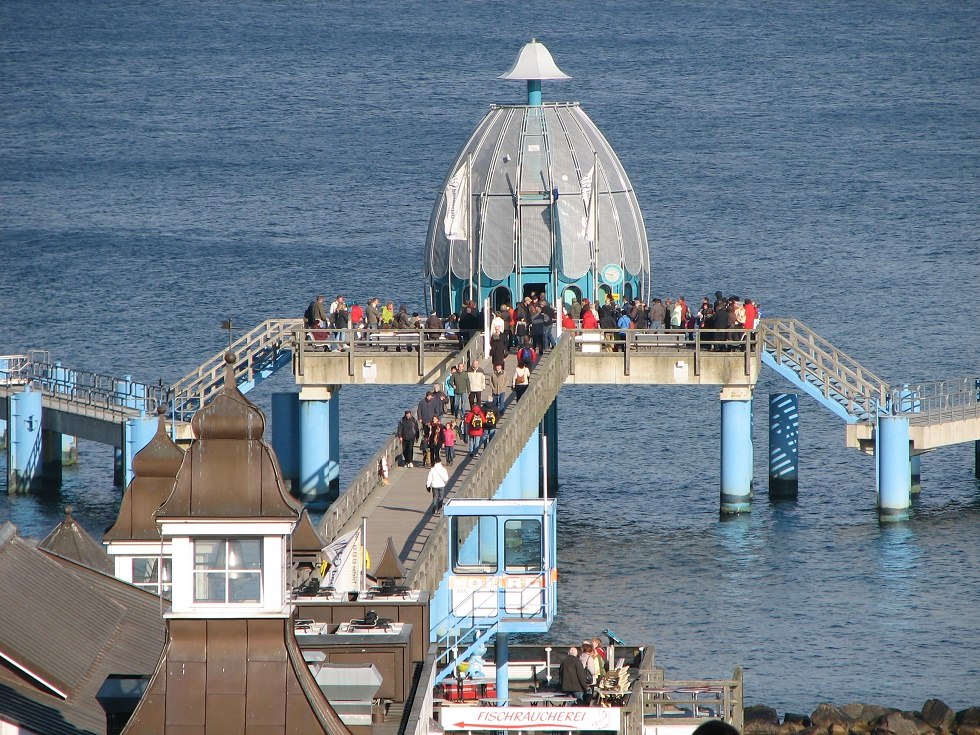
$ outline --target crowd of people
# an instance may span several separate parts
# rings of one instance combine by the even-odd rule
[[[598,683],[599,678],[609,670],[606,650],[597,636],[583,642],[581,648],[572,646],[559,664],[558,685],[560,691],[575,697],[578,704],[588,706],[591,701],[593,687]]]
[[[509,351],[538,356],[556,345],[556,324],[565,329],[603,330],[611,343],[631,329],[655,331],[682,330],[692,339],[696,330],[730,330],[730,341],[737,341],[738,330],[754,330],[760,317],[758,304],[751,299],[716,291],[714,297],[704,296],[696,310],[681,295],[675,299],[656,297],[647,302],[640,299],[620,301],[609,293],[600,305],[584,298],[580,301],[576,298],[556,309],[543,297],[534,293],[524,297],[516,306],[502,305],[490,315],[490,349],[491,365],[501,364]],[[311,301],[304,315],[304,323],[309,329],[331,330],[424,330],[428,339],[456,340],[462,346],[484,327],[484,314],[473,300],[465,303],[460,312],[442,317],[432,310],[424,317],[402,304],[396,309],[392,300],[382,304],[378,297],[369,298],[364,307],[355,301],[348,303],[343,295],[339,295],[328,305],[322,293]],[[715,341],[725,341],[714,334]],[[534,367],[525,360],[525,366]]]

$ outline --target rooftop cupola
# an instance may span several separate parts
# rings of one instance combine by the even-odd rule
[[[547,48],[534,38],[523,46],[511,68],[498,78],[509,80],[525,80],[527,84],[528,106],[538,106],[542,105],[541,80],[565,80],[571,78],[558,68]]]

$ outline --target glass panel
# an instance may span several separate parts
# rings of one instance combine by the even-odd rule
[[[261,541],[258,539],[235,539],[228,542],[229,549],[228,558],[229,560],[228,569],[261,569]]]
[[[134,584],[141,586],[152,584],[155,587],[158,580],[157,572],[158,566],[158,559],[154,557],[136,557],[132,559],[132,579]]]
[[[478,572],[487,573],[496,571],[497,563],[497,544],[496,518],[491,516],[459,516],[454,519],[454,567],[456,571]]]
[[[194,542],[195,554],[195,569],[225,569],[225,548],[226,542],[224,539],[216,540],[198,540]]]
[[[543,558],[542,533],[541,521],[533,519],[512,519],[504,522],[504,563],[505,571],[512,572],[534,572],[541,571]]]
[[[229,583],[229,600],[232,602],[259,602],[261,599],[261,574],[253,572],[232,574]]]
[[[195,602],[227,602],[225,588],[227,577],[226,572],[195,572],[195,591],[194,598]]]

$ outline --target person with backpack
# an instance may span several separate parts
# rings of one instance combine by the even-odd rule
[[[516,356],[519,363],[523,362],[525,366],[529,368],[533,367],[537,362],[538,354],[531,344],[530,339],[526,338],[518,350]]]
[[[476,455],[480,448],[483,440],[485,420],[485,413],[478,402],[465,414],[464,421],[467,427],[467,435],[469,439],[469,449],[468,453],[471,457]]]
[[[512,387],[515,393],[515,400],[519,401],[529,386],[530,374],[530,370],[526,363],[519,359],[512,381]]]
[[[481,444],[481,448],[486,446],[495,435],[498,419],[498,415],[491,403],[485,403],[483,407],[485,417],[484,420],[484,435]]]

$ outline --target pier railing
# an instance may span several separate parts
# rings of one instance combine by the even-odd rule
[[[889,406],[893,413],[908,414],[912,425],[935,424],[980,418],[980,378],[963,378],[959,379],[906,385],[896,388],[891,388],[889,392]]]
[[[372,456],[350,482],[346,490],[331,505],[320,521],[320,531],[324,538],[331,541],[339,536],[345,527],[356,515],[368,497],[379,486],[378,465],[383,456],[389,467],[393,467],[397,457],[401,452],[401,442],[394,433],[383,441],[381,448]],[[480,331],[459,352],[460,360],[468,361],[483,355],[483,335]],[[439,380],[444,382],[446,375],[442,375]],[[414,412],[415,405],[409,407]]]
[[[631,362],[634,357],[645,354],[681,354],[693,356],[694,376],[700,376],[705,356],[715,357],[723,353],[742,353],[744,362],[744,375],[751,375],[753,362],[759,358],[760,336],[755,330],[722,329],[693,329],[643,330],[599,329],[593,330],[571,329],[567,331],[573,335],[575,348],[573,353],[570,374],[575,374],[575,360],[614,352],[622,355],[624,375],[629,376],[631,372]]]
[[[182,378],[172,386],[172,414],[178,420],[187,421],[193,413],[203,407],[209,398],[224,384],[225,368],[224,358],[227,353],[235,354],[234,373],[239,384],[254,381],[257,376],[270,369],[280,355],[286,351],[291,350],[294,330],[302,324],[302,319],[270,319],[263,322],[233,342],[228,348],[217,352],[195,370]]]
[[[456,488],[453,497],[462,498],[489,499],[494,495],[554,400],[569,373],[574,336],[566,331],[555,348],[545,354],[533,369],[528,387],[520,401],[512,401],[500,417],[493,441],[488,443],[479,461]],[[448,566],[447,522],[442,516],[409,572],[406,584],[413,588],[436,589]]]
[[[837,402],[850,415],[861,421],[873,421],[878,412],[886,407],[889,391],[888,384],[851,357],[796,319],[762,319],[758,328],[763,341],[763,347],[778,364],[793,371],[803,383],[808,384],[821,393],[825,400]]]

